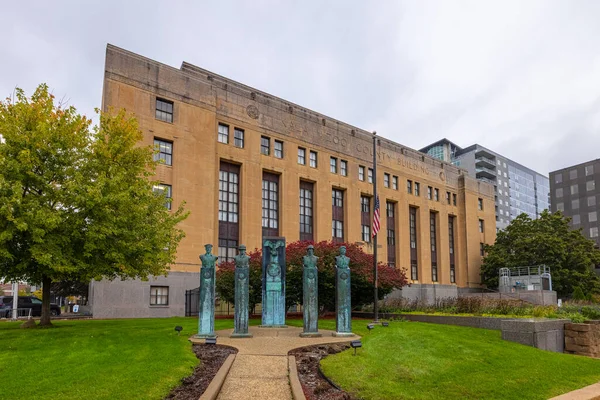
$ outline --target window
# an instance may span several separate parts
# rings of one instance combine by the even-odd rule
[[[562,198],[563,196],[563,190],[562,188],[558,188],[555,190],[555,194],[557,198]]]
[[[438,281],[437,258],[437,242],[436,213],[430,211],[430,233],[431,255],[432,281],[436,282]]]
[[[337,189],[332,189],[332,238],[333,242],[339,243],[344,241],[344,231],[343,233],[344,225],[344,216],[343,203],[344,191]]]
[[[450,265],[450,282],[455,284],[456,280],[455,264],[454,243],[454,218],[456,217],[450,215],[448,218],[449,240]]]
[[[591,196],[587,197],[587,204],[588,206],[592,206],[596,205],[596,197],[594,196]]]
[[[588,213],[588,221],[591,222],[596,222],[597,220],[597,212],[595,211]]]
[[[573,199],[571,202],[571,207],[573,210],[578,209],[579,209],[579,199]]]
[[[270,153],[270,138],[265,136],[261,136],[261,154],[266,155],[268,156]]]
[[[594,238],[598,237],[598,227],[591,227],[590,230],[590,238]]]
[[[571,185],[570,189],[571,195],[573,195],[578,193],[578,185],[576,184],[572,184],[574,185]]]
[[[166,204],[165,202],[165,207],[169,210],[171,210],[171,205],[172,189],[171,185],[161,184],[157,184],[159,185],[154,185],[153,190],[153,192],[157,195],[163,195],[167,200]]]
[[[373,183],[373,170],[372,168],[368,168],[368,183]]]
[[[395,228],[396,224],[395,219],[395,203],[390,202],[386,202],[387,233],[387,243],[388,247],[387,249],[388,261],[388,265],[395,268],[396,262],[396,247],[395,249],[396,241]]]
[[[415,182],[414,185],[414,195],[416,196],[420,196],[420,184],[419,182]]]
[[[478,198],[478,210],[483,210],[483,200],[482,198]]]
[[[585,167],[585,175],[588,176],[593,175],[594,173],[594,167],[593,165],[589,165]]]
[[[436,188],[434,190],[434,199],[435,201],[439,201],[439,190],[440,189]]]
[[[482,233],[484,232],[484,221],[480,219],[479,219],[478,223],[479,227],[479,232]]]
[[[313,183],[301,181],[300,184],[300,240],[313,240]]]
[[[564,211],[564,203],[561,202],[556,204],[557,211],[565,212]]]
[[[150,286],[150,305],[168,305],[169,290],[169,286]]]
[[[370,201],[370,197],[364,196],[361,195],[361,229],[362,241],[368,243],[370,242]]]
[[[413,182],[411,180],[407,180],[407,192],[408,194],[412,194],[412,186]]]
[[[395,210],[394,203],[390,202],[386,202],[386,214],[387,218],[394,218],[395,216]],[[389,227],[389,224],[388,225]]]
[[[337,174],[337,158],[333,157],[330,157],[330,172],[335,174],[336,172]]]
[[[298,164],[305,165],[306,163],[306,149],[298,147]]]
[[[395,231],[392,229],[388,229],[387,232],[387,245],[390,246],[395,246]],[[388,263],[389,264],[390,264],[389,260]]]
[[[569,178],[572,180],[577,178],[577,171],[576,169],[574,170],[569,171]]]
[[[563,180],[562,173],[557,173],[555,176],[555,183],[562,183]]]
[[[274,155],[277,159],[278,158],[282,159],[284,155],[283,150],[283,142],[278,140],[275,140],[274,143]]]
[[[417,210],[415,207],[409,207],[409,225],[410,247],[411,269],[411,280],[418,280],[418,270],[417,247],[417,216],[416,218]]]
[[[593,180],[591,181],[587,181],[586,184],[586,189],[587,191],[591,191],[595,190],[595,181]]]
[[[218,142],[228,144],[229,136],[229,126],[219,123],[218,126]]]
[[[160,139],[154,138],[154,146],[155,152],[153,157],[154,161],[160,162],[165,165],[172,166],[172,155],[173,143]]]
[[[457,204],[457,196],[456,194],[452,194],[453,205],[456,206]]]
[[[359,166],[359,179],[360,181],[364,181],[365,179],[365,167],[363,166]]]
[[[389,188],[390,186],[390,175],[388,173],[384,173],[384,187]]]
[[[262,191],[262,236],[278,236],[279,231],[278,226],[278,212],[279,208],[278,203],[278,196],[279,176],[268,172],[263,172]]]
[[[219,187],[218,242],[218,249],[219,263],[224,263],[230,261],[237,255],[239,235],[239,206],[240,202],[239,195],[239,177],[240,169],[239,165],[231,164],[221,161],[219,171]]]
[[[366,243],[370,243],[371,236],[370,231],[370,226],[368,225],[362,225],[362,241]]]
[[[347,168],[347,161],[345,160],[340,160],[340,173],[342,176],[346,176],[348,175]]]
[[[234,262],[234,259],[237,254],[238,250],[238,240],[232,240],[225,238],[219,238],[218,245],[218,255],[219,259],[218,261],[220,265],[227,262]]]
[[[173,102],[158,98],[157,97],[156,102],[155,118],[164,122],[173,123]]]
[[[579,214],[575,214],[574,216],[573,214],[572,220],[572,224],[574,225],[578,225],[582,222],[580,220],[580,216]]]
[[[451,203],[451,194],[448,190],[446,193],[446,202],[449,206]]]
[[[369,213],[370,211],[370,198],[366,196],[361,196],[361,212],[364,213]]]
[[[397,176],[393,176],[392,179],[392,189],[397,190],[398,190],[398,178]]]
[[[244,148],[244,130],[238,128],[234,128],[234,146],[240,148]]]
[[[317,168],[318,164],[317,163],[317,152],[313,151],[310,151],[309,154],[309,161],[310,167],[315,168]]]
[[[432,189],[434,189],[430,186],[428,186],[427,191],[427,199],[431,200],[432,198]]]
[[[480,256],[483,257],[485,256],[485,245],[484,243],[480,243]]]

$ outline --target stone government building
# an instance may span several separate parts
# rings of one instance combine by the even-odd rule
[[[260,248],[262,236],[285,236],[288,243],[297,240],[362,242],[367,252],[374,252],[371,240],[371,215],[374,204],[372,181],[372,133],[363,130],[184,62],[179,70],[113,46],[107,45],[102,110],[125,108],[136,116],[144,136],[143,145],[154,145],[161,150],[156,156],[165,162],[157,167],[158,189],[173,199],[173,208],[185,201],[192,215],[181,225],[187,235],[180,245],[176,261],[167,277],[152,278],[147,281],[93,281],[90,286],[90,301],[95,318],[184,316],[184,291],[199,286],[199,257],[205,243],[213,243],[221,260],[234,257],[238,244],[245,244],[249,249]],[[405,270],[413,285],[402,290],[402,296],[426,298],[456,296],[458,290],[479,287],[483,244],[495,242],[494,187],[468,176],[465,170],[380,137],[377,175],[382,221],[378,239],[378,260]]]

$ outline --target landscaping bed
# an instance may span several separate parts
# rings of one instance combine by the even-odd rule
[[[231,354],[235,354],[239,351],[232,347],[220,345],[194,344],[193,350],[200,363],[194,370],[193,374],[181,380],[181,385],[173,389],[165,399],[182,400],[197,400],[204,392],[227,358]]]

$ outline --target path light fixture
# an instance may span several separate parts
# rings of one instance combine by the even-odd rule
[[[382,322],[382,326],[385,327],[389,327],[389,322]]]
[[[182,332],[182,327],[180,326],[175,326],[174,330],[177,332],[177,333],[179,337],[181,330]]]
[[[370,332],[373,328],[374,330],[374,324],[369,324],[368,323],[367,328],[369,331]]]
[[[210,345],[216,345],[217,341],[217,339],[215,338],[206,338],[205,340],[205,344]]]
[[[354,340],[350,342],[351,346],[354,350],[354,357],[356,354],[356,349],[362,347],[362,342],[359,340]]]

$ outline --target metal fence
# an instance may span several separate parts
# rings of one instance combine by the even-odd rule
[[[20,319],[31,319],[32,317],[32,309],[30,308],[17,308],[17,318]],[[0,317],[11,319],[13,318],[13,309],[9,309],[11,310],[7,310],[3,311],[3,315],[0,315]]]

